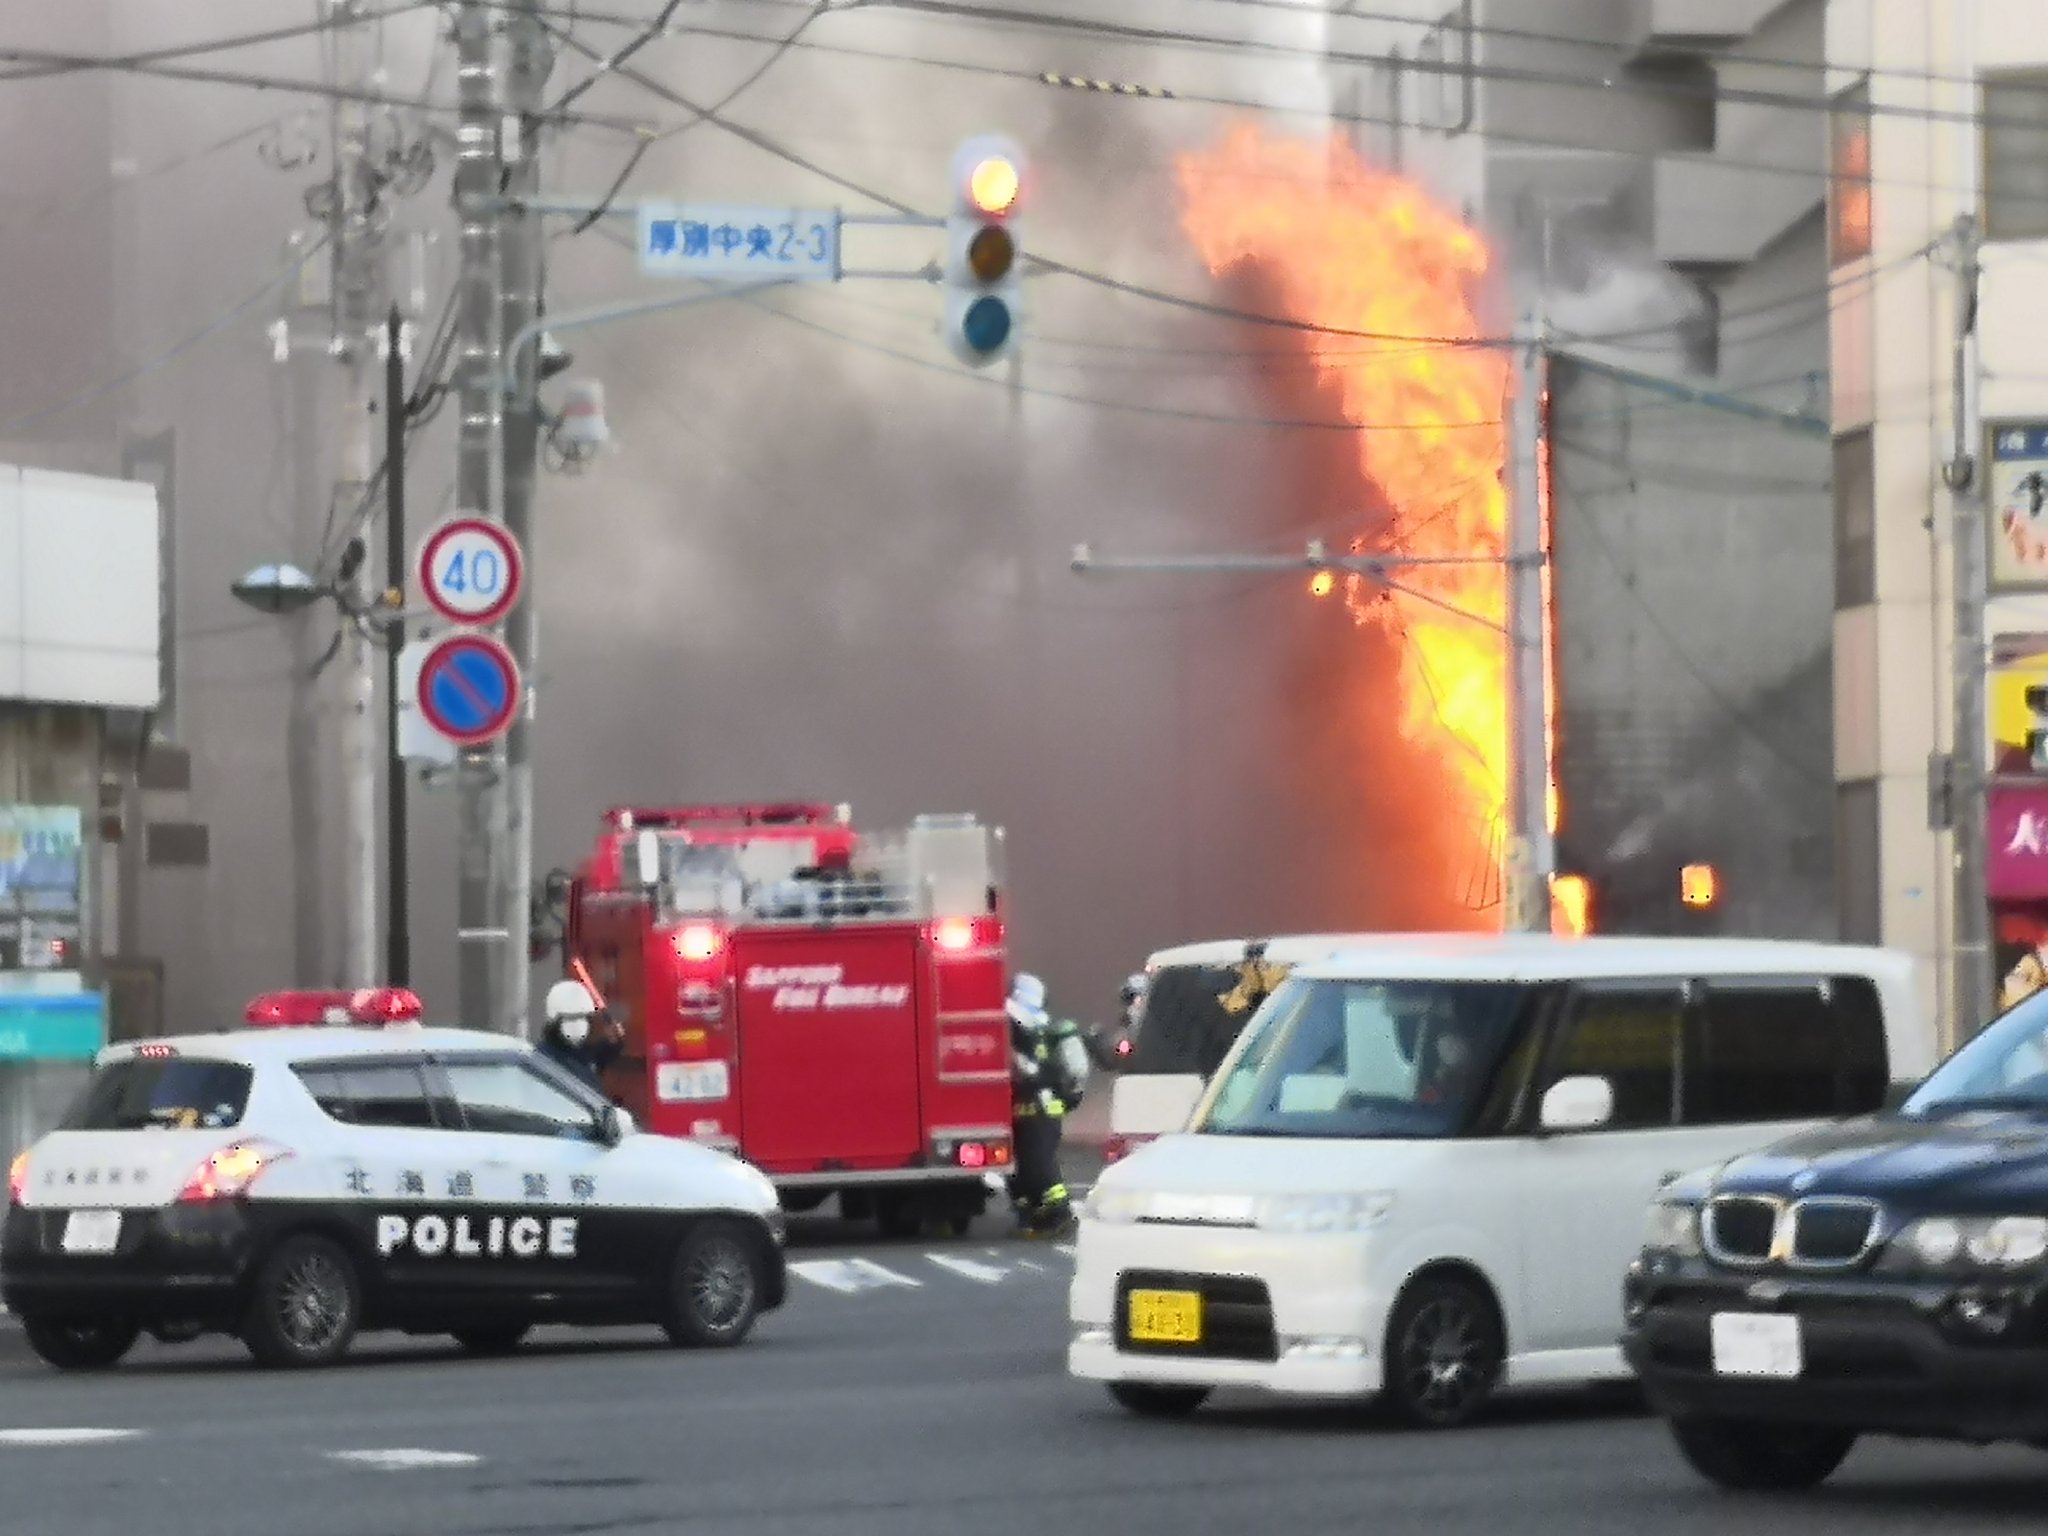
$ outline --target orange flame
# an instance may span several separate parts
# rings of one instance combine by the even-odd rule
[[[1346,606],[1357,623],[1383,625],[1403,639],[1397,726],[1403,737],[1430,750],[1443,766],[1447,815],[1469,831],[1471,848],[1498,888],[1507,775],[1506,567],[1507,494],[1502,480],[1509,438],[1505,414],[1510,360],[1501,349],[1476,343],[1489,334],[1473,307],[1491,266],[1483,237],[1411,181],[1370,167],[1345,142],[1282,138],[1245,123],[1230,130],[1212,150],[1184,155],[1177,166],[1185,230],[1213,275],[1251,264],[1273,284],[1284,314],[1327,329],[1304,334],[1320,380],[1356,433],[1359,472],[1393,512],[1381,549],[1400,556],[1473,562],[1392,567],[1388,586],[1356,573],[1343,579]],[[1584,903],[1553,891],[1554,927],[1584,932]]]

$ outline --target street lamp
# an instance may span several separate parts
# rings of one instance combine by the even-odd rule
[[[335,595],[332,587],[321,583],[302,569],[288,562],[257,567],[231,584],[231,591],[237,599],[253,609],[273,617],[302,612],[322,597]]]

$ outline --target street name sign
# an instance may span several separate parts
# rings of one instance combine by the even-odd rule
[[[786,281],[837,281],[840,274],[841,215],[838,210],[649,201],[639,204],[638,257],[642,274],[661,277]]]

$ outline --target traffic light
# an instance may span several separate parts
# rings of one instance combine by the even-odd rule
[[[1685,906],[1696,909],[1705,909],[1714,905],[1718,897],[1718,884],[1715,868],[1710,864],[1688,864],[1680,871],[1681,899]]]
[[[2030,765],[2038,772],[2048,772],[2048,685],[2030,685],[2024,689],[2024,701],[2031,718],[2026,738]]]
[[[1022,155],[1008,139],[985,136],[966,141],[956,150],[953,162],[953,203],[946,222],[948,247],[945,267],[947,339],[955,355],[968,366],[982,367],[1006,355],[1014,344],[1020,308],[1020,260],[1014,222],[1024,191],[1025,168]]]

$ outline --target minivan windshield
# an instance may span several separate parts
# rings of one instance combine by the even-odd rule
[[[1419,980],[1295,980],[1284,982],[1253,1021],[1246,1048],[1217,1086],[1192,1130],[1206,1134],[1274,1137],[1424,1139],[1459,1136],[1485,1101],[1522,1016],[1529,989],[1516,983]]]
[[[2048,1115],[2048,990],[2036,993],[2000,1017],[1940,1066],[1905,1102],[1900,1113],[1917,1118],[1935,1118],[1977,1110],[2021,1112]]]

